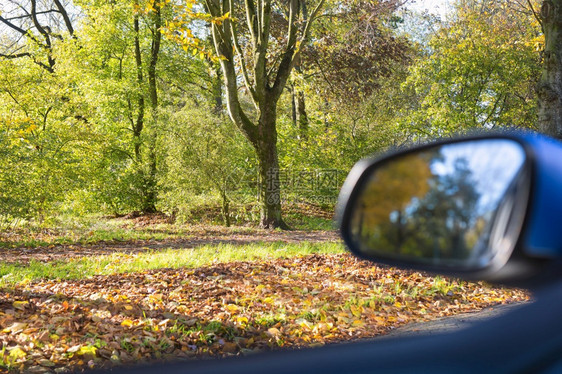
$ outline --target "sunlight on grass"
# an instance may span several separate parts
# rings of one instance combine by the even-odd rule
[[[132,254],[117,253],[109,255],[72,259],[67,261],[47,262],[32,261],[27,264],[0,264],[0,286],[13,285],[13,284],[44,279],[58,280],[87,278],[96,275],[105,275],[164,268],[194,268],[212,264],[236,261],[262,260],[311,254],[344,253],[343,244],[330,242],[322,243],[294,243],[274,242],[272,243],[254,243],[246,245],[221,244],[204,246],[186,249],[169,249]]]

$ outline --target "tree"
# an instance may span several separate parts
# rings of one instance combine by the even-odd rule
[[[162,4],[160,0],[155,0],[147,5],[147,28],[150,29],[150,49],[147,67],[149,100],[150,104],[150,114],[151,128],[154,132],[149,135],[148,154],[148,170],[142,172],[143,191],[142,210],[148,213],[156,212],[156,202],[157,198],[156,181],[157,164],[155,150],[155,131],[158,125],[158,105],[157,72],[156,68],[160,54],[160,49],[162,37]],[[138,0],[134,0],[134,14],[133,18],[135,61],[137,76],[137,82],[139,86],[146,85],[143,70],[143,64],[140,43],[140,17],[141,8]],[[140,148],[141,142],[140,136],[144,126],[145,107],[144,102],[144,96],[141,92],[138,97],[138,113],[136,123],[133,128],[135,140],[135,154],[138,162],[142,161],[141,160]]]
[[[163,53],[163,24],[170,11],[161,0],[137,0],[123,1],[109,6],[104,2],[93,0],[76,1],[83,11],[81,26],[77,32],[79,40],[74,50],[67,50],[65,63],[69,68],[80,71],[80,78],[74,83],[83,95],[83,101],[91,106],[90,115],[93,121],[111,133],[108,138],[114,140],[108,153],[116,165],[112,170],[120,172],[113,177],[123,180],[121,195],[130,195],[127,199],[130,203],[117,209],[139,209],[146,213],[155,212],[158,199],[157,177],[158,161],[156,146],[159,138],[160,118],[160,98],[162,71],[159,67]],[[111,185],[112,193],[105,195],[112,201],[116,196],[114,189],[119,184],[114,181]]]
[[[312,9],[305,0],[292,0],[278,3],[271,0],[246,0],[243,5],[233,0],[205,0],[206,9],[215,20],[212,24],[213,41],[223,71],[229,116],[252,145],[257,155],[260,181],[261,226],[268,228],[288,228],[282,219],[277,142],[277,105],[301,51],[302,45],[308,40],[311,25],[318,16],[325,0],[319,0],[305,20],[302,10],[303,6]],[[286,33],[280,41],[272,37],[272,23],[279,19],[284,21]],[[254,109],[253,113],[243,105],[244,95],[241,91],[239,82],[242,82]]]
[[[468,128],[485,129],[510,126],[523,127],[534,127],[537,109],[535,88],[539,73],[539,62],[536,51],[542,40],[538,26],[530,9],[509,1],[491,2],[476,0],[458,1],[453,19],[445,23],[431,39],[427,52],[416,63],[408,80],[408,86],[414,88],[420,99],[420,108],[413,113],[410,123],[411,129],[427,136],[441,136],[448,133],[461,131]]]
[[[292,95],[292,113],[293,125],[299,128],[299,138],[306,141],[311,121],[307,112],[313,105],[305,104],[305,100],[321,99],[325,111],[333,108],[337,111],[354,111],[382,86],[382,81],[394,75],[399,66],[407,65],[411,59],[411,44],[405,37],[396,35],[396,24],[400,19],[395,13],[403,3],[396,0],[358,0],[344,1],[334,0],[326,3],[326,10],[313,26],[310,41],[303,48],[302,56],[297,62],[291,83]]]
[[[401,20],[395,13],[404,2],[396,0],[353,0],[344,2],[334,1],[327,12],[318,21],[313,30],[314,41],[303,52],[303,70],[313,78],[315,86],[319,87],[323,95],[337,100],[338,104],[361,102],[365,98],[370,96],[380,87],[382,79],[392,76],[396,65],[407,64],[411,58],[411,43],[403,36],[397,36],[395,24]]]
[[[204,201],[203,206],[210,207],[220,200],[222,220],[225,226],[230,226],[233,221],[237,219],[236,213],[241,197],[254,195],[245,188],[246,175],[240,171],[253,168],[252,150],[236,127],[225,115],[219,116],[213,113],[214,102],[210,101],[205,105],[195,107],[187,106],[170,114],[166,122],[165,135],[169,136],[163,144],[166,149],[165,165],[167,170],[159,180],[161,195],[160,204],[162,211],[171,214],[181,221],[189,217],[193,208],[197,208],[196,201]]]
[[[74,16],[67,11],[70,7],[67,1],[59,0],[4,1],[0,21],[1,37],[0,44],[0,136],[4,149],[0,162],[0,215],[6,214],[15,217],[43,217],[59,202],[59,210],[71,190],[83,188],[89,160],[84,155],[86,148],[93,160],[99,156],[99,149],[92,142],[98,136],[84,115],[85,111],[70,81],[61,72],[65,67],[59,63],[59,54],[63,46],[76,38],[72,20]]]
[[[539,14],[536,15],[541,24],[544,35],[544,45],[542,71],[538,86],[538,126],[540,131],[558,138],[562,138],[562,29],[562,1],[558,0],[545,0],[542,4]]]
[[[412,234],[415,239],[414,250],[424,252],[426,257],[437,256],[447,256],[455,258],[466,258],[471,253],[466,240],[466,235],[474,226],[478,217],[477,204],[481,195],[476,188],[477,183],[467,159],[463,157],[459,157],[454,160],[453,165],[454,171],[441,175],[434,175],[430,182],[431,186],[426,195],[419,201],[415,210],[408,218],[413,227]]]

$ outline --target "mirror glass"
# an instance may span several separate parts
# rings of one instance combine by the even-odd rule
[[[502,266],[510,255],[521,227],[528,197],[529,178],[525,173],[526,155],[522,146],[513,140],[501,139],[483,139],[442,145],[392,158],[380,164],[370,171],[357,196],[353,201],[348,229],[353,245],[366,256],[405,260],[434,265],[462,267],[468,269],[479,269],[490,265],[492,261],[503,261]]]

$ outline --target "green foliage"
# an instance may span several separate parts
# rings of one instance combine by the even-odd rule
[[[407,86],[414,89],[419,99],[420,109],[413,112],[408,122],[403,124],[412,132],[427,136],[438,136],[470,128],[487,129],[498,127],[532,127],[536,117],[535,87],[539,72],[539,60],[536,45],[541,43],[540,28],[529,9],[518,9],[507,1],[494,2],[466,1],[457,3],[455,17],[450,21],[442,24],[438,31],[431,37],[427,54],[422,55],[415,64],[407,81]]]
[[[0,215],[9,215],[17,217],[43,216],[53,210],[65,195],[74,189],[83,187],[86,179],[88,160],[83,157],[86,151],[93,157],[99,157],[100,151],[96,144],[99,134],[86,122],[80,118],[80,107],[76,102],[75,92],[63,78],[47,72],[27,60],[0,60],[0,79],[6,82],[0,90],[0,140],[3,146],[0,161]]]
[[[190,217],[192,209],[197,208],[199,197],[217,202],[209,205],[222,206],[224,214],[230,214],[230,203],[245,205],[247,197],[255,194],[255,175],[249,171],[255,170],[255,159],[249,144],[228,119],[223,116],[213,114],[211,109],[206,107],[192,108],[185,106],[180,110],[169,114],[164,140],[166,170],[160,182],[162,191],[160,206],[161,210],[183,221]],[[229,205],[224,212],[225,204]]]
[[[294,170],[318,170],[335,169],[345,173],[360,159],[382,151],[390,146],[404,143],[404,136],[398,122],[407,115],[408,108],[412,105],[410,99],[401,88],[401,79],[405,77],[406,65],[396,64],[393,68],[394,72],[392,78],[381,78],[377,81],[381,88],[362,100],[346,103],[315,95],[314,86],[310,86],[304,91],[307,99],[307,112],[309,121],[306,138],[301,134],[301,130],[290,123],[290,103],[286,103],[279,129],[279,149],[282,168]]]

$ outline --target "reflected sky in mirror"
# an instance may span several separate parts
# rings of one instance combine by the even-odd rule
[[[516,178],[524,164],[526,156],[522,146],[512,140],[498,139],[481,140],[448,144],[405,155],[391,160],[377,168],[366,183],[353,209],[351,223],[352,237],[363,251],[390,257],[407,258],[435,263],[439,262],[453,264],[467,261],[482,264],[486,252],[495,214],[505,197],[507,192],[516,188]]]
[[[525,154],[521,146],[517,145],[510,141],[502,140],[488,140],[483,142],[460,143],[442,146],[439,153],[444,157],[436,160],[430,165],[433,175],[444,175],[454,173],[455,164],[456,160],[465,160],[475,183],[475,187],[481,197],[478,202],[479,210],[489,210],[497,205],[498,200],[503,196],[508,185],[520,168],[524,161]]]

